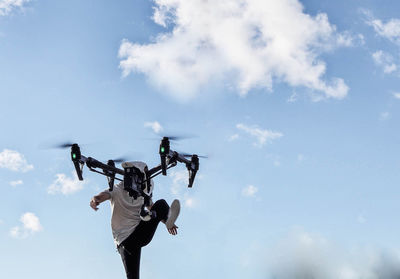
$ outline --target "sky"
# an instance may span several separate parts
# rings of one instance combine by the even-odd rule
[[[108,187],[106,178],[84,169],[84,182],[77,181],[69,150],[49,148],[63,142],[79,142],[83,154],[104,161],[122,156],[146,162],[151,168],[159,163],[159,139],[165,135],[193,136],[170,145],[175,150],[209,156],[200,160],[200,168],[193,188],[187,189],[187,171],[181,164],[155,180],[154,199],[181,199],[182,209],[177,224],[178,236],[169,235],[164,226],[160,225],[151,243],[142,250],[141,278],[230,278],[285,279],[294,278],[391,279],[400,277],[400,225],[397,218],[400,208],[400,128],[400,2],[392,0],[336,1],[318,0],[223,0],[217,1],[149,0],[98,1],[0,0],[0,184],[2,196],[0,206],[0,278],[125,278],[123,266],[112,239],[109,202],[102,204],[96,213],[88,206],[91,197]]]

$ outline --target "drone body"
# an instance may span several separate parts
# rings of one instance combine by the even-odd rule
[[[167,175],[167,169],[174,167],[179,163],[184,163],[189,173],[189,180],[188,187],[191,188],[193,184],[196,174],[199,168],[199,156],[195,154],[191,155],[187,154],[181,154],[170,149],[170,139],[164,136],[160,143],[159,152],[161,164],[149,170],[147,167],[141,170],[132,164],[125,162],[122,165],[123,169],[118,168],[114,165],[117,160],[110,160],[105,164],[91,157],[86,157],[82,155],[79,145],[76,143],[69,145],[71,148],[71,159],[74,165],[79,180],[83,180],[83,168],[85,163],[89,170],[103,175],[107,177],[110,191],[113,190],[115,180],[123,181],[125,190],[127,190],[132,197],[136,198],[140,196],[147,198],[148,195],[144,192],[145,188],[149,193],[150,187],[151,179],[160,174]],[[117,175],[123,176],[121,178],[117,177]],[[190,160],[189,160],[185,157],[190,157]]]

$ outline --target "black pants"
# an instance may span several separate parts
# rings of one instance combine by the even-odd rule
[[[168,217],[169,207],[166,201],[162,199],[155,202],[152,207],[151,211],[156,212],[156,217],[146,222],[141,220],[139,224],[127,239],[122,242],[118,247],[118,250],[120,254],[125,268],[126,274],[128,279],[139,279],[140,259],[141,252],[141,248],[149,244],[153,237],[158,225],[161,220],[165,221]]]

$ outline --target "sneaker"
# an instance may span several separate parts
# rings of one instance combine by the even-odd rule
[[[166,222],[166,226],[168,230],[169,229],[173,227],[177,218],[178,218],[180,211],[180,204],[179,200],[175,199],[172,203],[170,207],[169,214],[169,216]]]

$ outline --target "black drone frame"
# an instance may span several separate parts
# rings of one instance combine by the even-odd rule
[[[161,162],[161,164],[149,170],[145,170],[145,175],[144,179],[140,179],[140,184],[136,192],[129,193],[136,198],[138,195],[145,196],[145,199],[149,197],[143,190],[147,188],[147,192],[150,193],[150,180],[160,174],[167,175],[167,169],[174,167],[179,163],[184,163],[189,173],[189,180],[188,187],[191,188],[193,184],[196,174],[199,168],[199,156],[195,154],[191,155],[187,154],[181,154],[170,149],[170,141],[168,137],[164,137],[161,141],[159,151]],[[124,181],[127,179],[127,169],[116,168],[114,160],[110,160],[105,164],[91,157],[82,156],[79,145],[75,143],[71,147],[71,158],[75,168],[79,180],[83,180],[83,176],[82,174],[84,165],[86,164],[90,171],[98,173],[107,176],[110,191],[113,190],[115,180]],[[139,174],[139,170],[133,167],[135,174]],[[118,178],[117,175],[121,175],[123,178]],[[190,156],[190,160],[186,158]],[[101,169],[102,171],[96,170]]]

